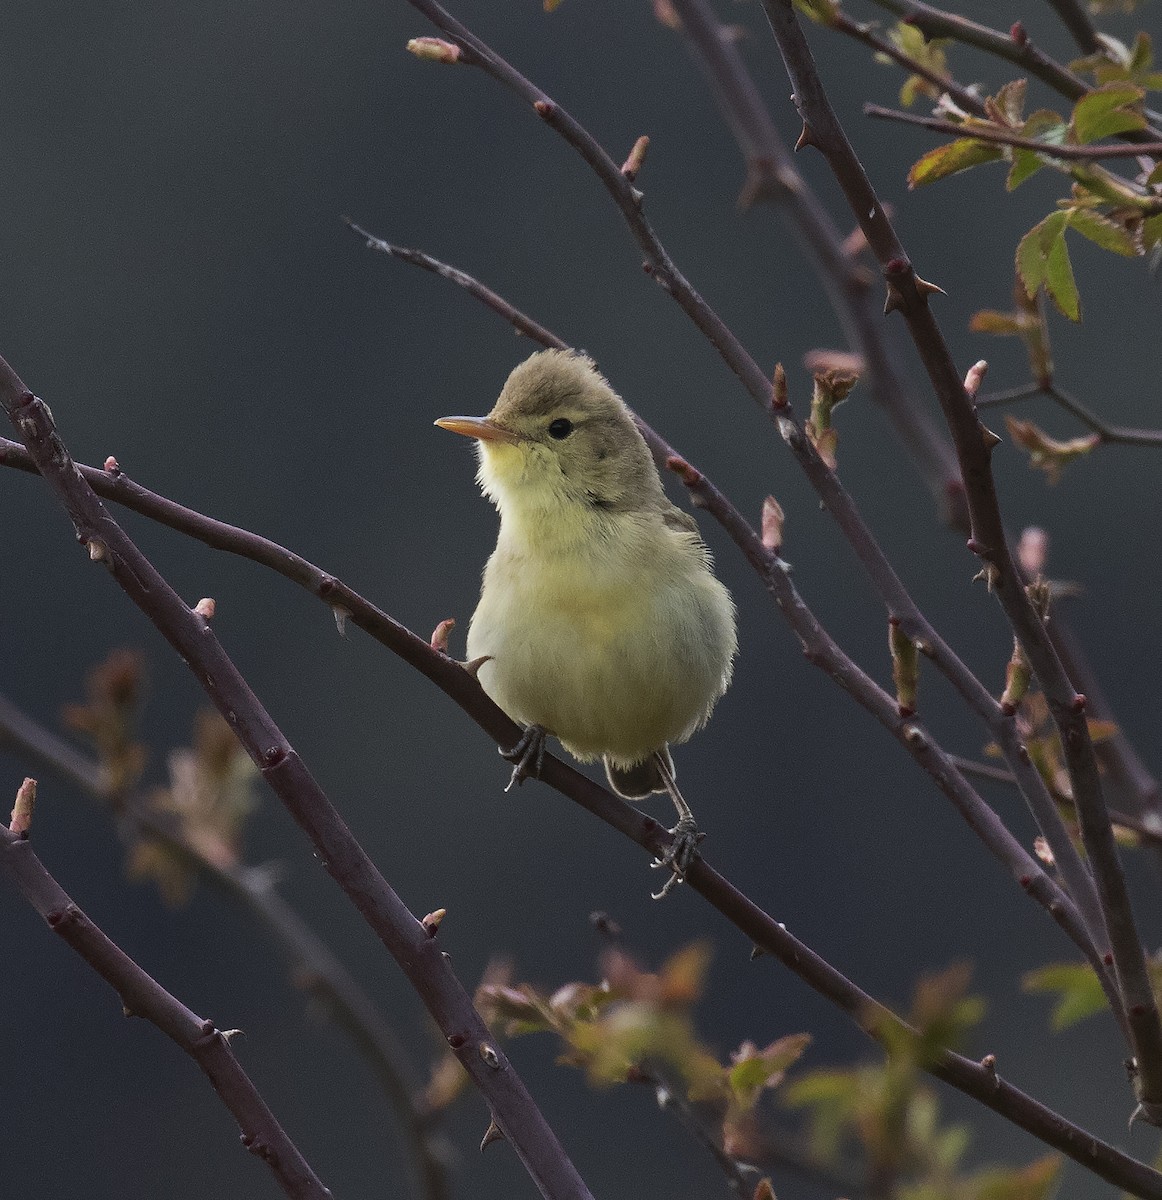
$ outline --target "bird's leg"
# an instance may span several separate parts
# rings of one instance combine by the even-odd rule
[[[653,757],[666,790],[674,804],[679,818],[675,827],[669,831],[672,836],[671,844],[662,856],[651,863],[652,868],[669,867],[672,874],[660,891],[650,895],[655,899],[662,899],[677,885],[684,882],[687,871],[698,854],[698,846],[705,835],[699,831],[692,811],[679,790],[664,752],[655,752]]]
[[[499,752],[503,758],[515,764],[508,784],[505,789],[506,793],[516,786],[520,786],[527,777],[531,776],[539,778],[543,764],[545,753],[545,744],[549,733],[540,725],[531,724],[524,727],[522,734],[514,746],[509,749],[500,748]]]

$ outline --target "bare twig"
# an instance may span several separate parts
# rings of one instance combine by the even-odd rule
[[[977,402],[977,409],[1009,404],[1039,396],[1048,397],[1064,410],[1074,416],[1084,425],[1099,436],[1102,444],[1135,446],[1157,448],[1162,446],[1162,430],[1125,427],[1109,423],[1075,397],[1062,389],[1052,380],[1043,384],[1034,383],[988,396]]]
[[[324,595],[347,608],[353,623],[366,630],[439,685],[499,744],[511,744],[519,729],[487,696],[474,678],[458,664],[372,606],[333,577],[326,576],[290,552],[242,530],[233,529],[229,544],[220,546],[259,560],[290,577],[307,572],[330,584]],[[974,1075],[975,1065],[965,1060],[965,1068],[950,1067],[943,1078],[1058,1147],[1095,1171],[1115,1170],[1123,1183],[1133,1159],[1107,1159],[1108,1150],[1013,1088],[1000,1092]],[[551,755],[546,757],[542,779],[656,856],[667,848],[669,837],[662,827]],[[758,910],[706,864],[698,863],[690,876],[691,883],[731,920],[747,922],[740,926],[749,936]],[[795,971],[800,961],[780,926],[764,914],[761,924],[767,930],[759,942]],[[822,977],[798,971],[810,984],[837,1003],[849,985],[834,987],[843,977],[829,967]],[[213,544],[221,544],[220,523],[201,517],[205,527],[199,535],[198,515],[185,509],[188,531]],[[1034,863],[1035,874],[1029,876],[1028,885],[1035,894],[1044,874]],[[873,1037],[877,1031],[863,1022],[859,1005],[847,1009]],[[916,740],[913,751],[925,755],[931,747]],[[893,700],[884,693],[883,713],[892,711]],[[770,555],[770,565],[785,578],[776,556]],[[1156,1195],[1162,1199],[1162,1180],[1159,1176]],[[145,512],[157,504],[134,506]],[[700,489],[710,494],[703,476]],[[171,510],[167,523],[177,525]],[[758,541],[755,553],[766,551]],[[181,508],[167,501],[171,509]]]
[[[203,853],[171,815],[160,812],[139,795],[116,797],[117,826],[136,836],[144,835],[166,846],[179,860],[241,904],[267,929],[291,961],[295,982],[321,1004],[367,1058],[396,1114],[416,1177],[417,1191],[426,1200],[447,1200],[450,1194],[446,1166],[447,1152],[417,1104],[406,1051],[369,996],[341,962],[277,891],[274,872],[264,867],[224,865]],[[26,714],[0,694],[0,746],[54,774],[106,806],[110,799],[101,766]]]
[[[1092,161],[1110,158],[1131,158],[1162,155],[1162,142],[1133,143],[1112,143],[1077,145],[1071,144],[1054,144],[1038,139],[1030,138],[993,126],[958,122],[895,110],[867,102],[863,108],[864,114],[872,118],[890,120],[917,126],[962,138],[1035,151],[1048,157],[1062,160]]]
[[[29,391],[8,365],[0,358],[0,400],[44,478],[67,511],[92,560],[104,563],[120,586],[183,657],[286,807],[311,839],[323,863],[396,959],[492,1110],[493,1116],[543,1195],[554,1200],[591,1200],[591,1195],[506,1057],[502,1054],[434,938],[408,910],[360,846],[333,805],[235,667],[203,617],[190,610],[113,519],[73,463],[44,404]]]
[[[1049,5],[1057,14],[1082,52],[1087,55],[1103,50],[1103,45],[1097,31],[1084,5],[1075,0],[1048,0]]]
[[[1121,994],[1127,1011],[1136,1054],[1139,1108],[1152,1122],[1162,1124],[1162,1028],[1108,816],[1085,711],[1085,697],[1077,694],[1045,629],[1026,592],[1007,543],[991,471],[991,440],[980,424],[927,300],[931,287],[919,279],[831,107],[789,0],[762,0],[795,92],[795,102],[816,146],[823,152],[884,271],[889,309],[901,311],[943,409],[955,442],[967,491],[973,531],[968,547],[983,561],[986,578],[996,594],[1040,682],[1061,737],[1084,840],[1100,896]]]
[[[871,398],[878,404],[923,477],[944,521],[954,524],[967,519],[958,467],[947,439],[909,392],[885,339],[882,318],[872,297],[869,274],[849,253],[837,228],[795,165],[740,54],[706,0],[672,0],[682,22],[682,30],[743,155],[748,175],[741,202],[769,200],[777,205],[810,253],[851,346],[863,357]]]
[[[147,1019],[195,1060],[241,1127],[243,1145],[266,1163],[285,1194],[297,1200],[326,1200],[331,1196],[269,1108],[234,1055],[229,1043],[229,1033],[218,1029],[212,1021],[200,1018],[161,986],[98,928],[64,891],[39,860],[27,838],[0,827],[0,870],[43,918],[119,995],[127,1014]]]
[[[1071,100],[1077,100],[1089,90],[1085,81],[1036,47],[1019,23],[1007,34],[916,0],[874,0],[877,4],[918,29],[928,38],[948,38],[976,48],[1018,66]]]
[[[1015,786],[1016,780],[1012,773],[1002,767],[951,754],[951,759],[963,774]],[[1110,816],[1115,825],[1121,826],[1137,835],[1142,841],[1157,847],[1162,846],[1162,830],[1152,828],[1150,824],[1131,815],[1111,808]],[[1061,802],[1068,804],[1067,799]]]
[[[695,497],[719,521],[759,573],[807,650],[808,656],[885,725],[950,798],[972,828],[1030,896],[1043,905],[1094,965],[1100,978],[1108,980],[1108,972],[1077,908],[1057,887],[955,770],[949,770],[941,751],[916,722],[902,719],[896,701],[845,655],[803,603],[777,555],[770,556],[757,533],[701,473],[687,464],[663,438],[638,418],[639,426],[660,466],[687,465],[680,473]],[[467,710],[501,744],[513,744],[515,728],[485,695],[477,682],[461,669],[447,670],[450,658],[388,616],[348,586],[290,550],[249,531],[225,525],[145,489],[121,472],[114,476],[89,466],[77,467],[96,492],[211,545],[265,565],[343,611],[351,621],[431,679]],[[531,330],[536,324],[486,287],[489,305],[516,326]],[[23,449],[0,438],[0,461],[32,469],[32,462]],[[1015,737],[1011,721],[989,697],[998,718],[989,728],[998,737]],[[1013,754],[1024,783],[1031,771],[1049,806],[1053,802],[1029,759]],[[544,345],[565,348],[563,340],[543,329]],[[1111,1005],[1118,1014],[1117,994],[1111,991]]]
[[[449,36],[460,49],[460,61],[480,68],[524,99],[588,163],[616,203],[646,259],[645,268],[699,328],[738,377],[752,398],[768,413],[828,512],[832,515],[863,566],[873,586],[902,632],[925,647],[925,651],[978,715],[990,725],[1014,772],[1028,785],[1021,788],[1055,853],[1061,852],[1060,866],[1100,954],[1105,952],[1102,920],[1094,885],[1067,836],[1039,777],[1023,754],[1011,720],[1006,720],[994,699],[927,621],[901,582],[847,491],[819,453],[785,398],[776,407],[770,381],[725,323],[679,271],[642,213],[642,194],[631,186],[593,136],[567,112],[433,0],[407,0]],[[873,193],[872,218],[882,217]],[[858,214],[862,225],[869,219],[866,210]]]

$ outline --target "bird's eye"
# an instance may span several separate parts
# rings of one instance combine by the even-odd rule
[[[566,438],[573,430],[573,425],[571,421],[565,418],[557,418],[548,427],[549,434],[555,439],[560,440]]]

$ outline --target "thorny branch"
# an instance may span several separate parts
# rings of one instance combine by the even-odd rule
[[[67,511],[92,560],[106,565],[119,585],[182,656],[288,810],[310,838],[324,864],[396,960],[492,1110],[493,1116],[546,1200],[592,1200],[591,1195],[518,1076],[499,1049],[431,933],[411,913],[381,875],[214,636],[205,617],[188,607],[119,527],[74,464],[59,437],[46,406],[28,390],[4,360],[0,358],[0,401],[38,468]]]
[[[1085,698],[1076,692],[1040,618],[1025,591],[1022,578],[1008,546],[991,471],[991,440],[979,420],[928,303],[930,288],[919,279],[831,107],[789,0],[762,0],[790,78],[809,142],[822,151],[883,269],[888,289],[888,308],[902,313],[943,409],[960,458],[972,520],[970,548],[982,560],[989,585],[994,590],[1036,674],[1060,732],[1083,838],[1100,896],[1115,969],[1134,1044],[1137,1069],[1138,1112],[1153,1123],[1162,1124],[1162,1028],[1104,800],[1102,785],[1087,723]]]
[[[813,217],[824,210],[792,163],[784,163],[785,150],[761,96],[733,42],[705,0],[671,0],[683,21],[683,31],[701,65],[744,157],[752,180],[770,164],[777,164],[776,179],[799,180],[783,193],[785,214],[815,251],[816,263],[841,317],[845,294],[866,279],[861,270],[857,272],[842,243],[837,257],[826,238],[818,238]],[[859,336],[849,335],[867,362],[873,389],[897,431],[915,429],[915,438],[901,438],[936,498],[948,527],[969,535],[970,524],[957,462],[944,436],[933,430],[923,407],[912,403],[906,389],[891,386],[897,376],[892,354],[885,341],[882,320],[864,321],[857,292],[852,315]],[[1118,725],[1118,731],[1100,745],[1098,752],[1112,787],[1127,793],[1148,821],[1158,821],[1159,787]],[[1058,613],[1049,630],[1071,677],[1086,696],[1092,716],[1119,724],[1076,640]],[[986,116],[986,107],[973,93],[952,91],[964,110]],[[829,26],[850,34],[847,20],[838,8],[830,15]],[[920,65],[898,51],[892,57],[918,74]],[[1097,916],[1096,894],[1091,905]]]
[[[1023,781],[1022,792],[1052,847],[1099,954],[1105,956],[1105,939],[1101,913],[1093,882],[1069,840],[1040,776],[1023,752],[1012,721],[925,618],[894,571],[856,505],[832,469],[823,460],[788,402],[782,399],[776,407],[771,382],[724,322],[678,270],[643,214],[641,195],[587,130],[562,108],[433,0],[407,0],[454,41],[460,62],[479,67],[527,102],[588,163],[613,198],[645,256],[645,268],[700,329],[742,383],[754,401],[768,413],[828,512],[836,521],[900,631],[923,648],[973,710],[988,724],[1012,769]]]
[[[115,811],[119,827],[135,835],[146,834],[180,857],[181,861],[250,911],[279,944],[292,964],[296,979],[329,1013],[369,1061],[395,1113],[415,1172],[418,1193],[426,1200],[447,1200],[450,1194],[446,1164],[449,1153],[416,1104],[410,1065],[403,1047],[367,993],[323,941],[279,894],[272,869],[259,866],[227,866],[204,853],[183,831],[178,821],[153,807],[141,795],[118,796]],[[29,716],[0,694],[0,746],[48,771],[105,805],[110,799],[100,766]]]
[[[131,484],[122,476],[111,477],[93,468],[78,468],[87,479],[127,506],[220,549],[248,557],[307,587],[438,685],[500,745],[512,744],[520,730],[491,700],[468,672],[340,582],[286,549],[246,531],[217,522]],[[931,1066],[931,1073],[970,1095],[1096,1173],[1153,1200],[1162,1200],[1162,1176],[1080,1129],[972,1061],[950,1053]],[[753,940],[853,1018],[872,1038],[882,1035],[882,1020],[899,1020],[796,939],[701,859],[688,874],[688,883]],[[547,755],[542,780],[657,857],[666,847],[670,836],[655,820],[642,814],[552,755]],[[507,306],[496,310],[524,331],[532,322]],[[776,555],[768,556],[771,579],[787,578]],[[699,491],[706,495],[708,507],[715,503],[710,483],[696,472]],[[751,529],[747,535],[755,556],[769,554]],[[0,461],[13,462],[9,443],[0,445]],[[749,527],[738,515],[739,534]],[[672,458],[672,449],[662,442],[660,447]]]
[[[35,855],[29,839],[0,825],[0,871],[46,921],[119,995],[127,1015],[139,1016],[151,1022],[196,1061],[240,1126],[243,1145],[266,1163],[285,1194],[293,1200],[327,1200],[331,1196],[269,1108],[231,1050],[229,1032],[218,1029],[213,1021],[198,1017],[130,958],[76,905]]]

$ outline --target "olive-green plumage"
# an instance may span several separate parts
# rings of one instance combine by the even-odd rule
[[[734,607],[728,592],[712,573],[710,558],[692,518],[669,503],[648,450],[628,410],[588,358],[571,352],[544,350],[514,369],[487,418],[444,418],[438,424],[476,438],[480,453],[479,481],[501,515],[498,543],[484,571],[482,594],[468,633],[468,658],[488,657],[478,674],[485,691],[515,720],[547,729],[580,761],[603,757],[611,784],[622,795],[635,799],[664,788],[654,752],[668,762],[667,744],[686,741],[705,722],[729,683],[736,646]]]

